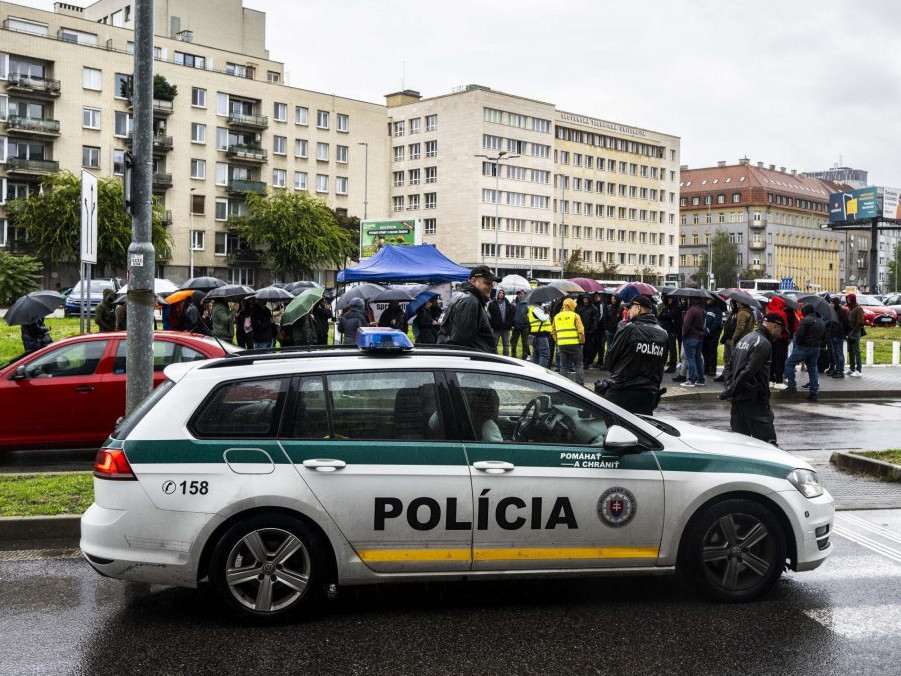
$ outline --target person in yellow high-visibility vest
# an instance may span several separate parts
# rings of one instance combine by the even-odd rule
[[[576,306],[574,298],[566,298],[563,302],[563,309],[553,318],[552,329],[552,335],[559,348],[561,367],[560,373],[573,380],[580,385],[584,385],[583,364],[583,347],[585,340],[585,333],[583,324],[580,317],[575,311]],[[574,379],[570,374],[574,370]]]
[[[547,368],[550,358],[550,350],[549,339],[552,327],[552,320],[542,305],[538,304],[529,305],[526,315],[529,323],[529,332],[528,339],[531,353],[530,360],[534,363]]]

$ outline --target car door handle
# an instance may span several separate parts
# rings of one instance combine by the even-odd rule
[[[474,468],[485,472],[489,474],[498,474],[511,471],[516,467],[511,462],[490,460],[488,461],[478,461],[472,464]]]
[[[75,389],[76,392],[90,392],[95,391],[95,387],[87,385],[83,385],[81,386],[77,386]]]
[[[322,472],[333,472],[346,467],[346,462],[342,460],[332,459],[308,459],[303,461],[304,467]]]

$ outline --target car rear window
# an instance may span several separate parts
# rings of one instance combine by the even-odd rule
[[[125,440],[134,428],[149,411],[171,390],[175,383],[167,379],[156,388],[143,400],[139,403],[131,413],[120,419],[111,435],[112,438],[119,440]]]
[[[246,380],[226,383],[218,387],[210,394],[189,423],[189,429],[197,438],[271,438],[276,437],[282,408],[288,389],[288,378],[272,378],[270,379]]]

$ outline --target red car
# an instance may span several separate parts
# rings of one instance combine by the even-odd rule
[[[895,311],[883,305],[882,301],[874,296],[863,294],[857,294],[857,302],[863,310],[865,326],[889,327],[897,325],[898,321],[898,316]],[[846,294],[838,294],[844,309],[848,310]]]
[[[127,334],[123,332],[109,332],[66,338],[14,361],[0,370],[0,450],[97,447],[106,439],[125,410]],[[238,351],[237,347],[200,335],[166,331],[155,333],[153,346],[154,356],[154,388],[164,380],[163,369],[172,363],[207,359]]]

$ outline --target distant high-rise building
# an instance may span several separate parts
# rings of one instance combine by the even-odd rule
[[[833,181],[847,185],[853,188],[862,188],[868,186],[867,181],[868,171],[854,168],[836,166],[828,170],[804,172],[802,175],[807,177]]]

